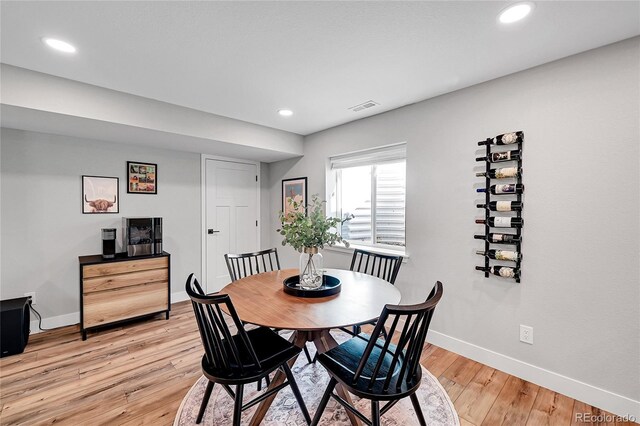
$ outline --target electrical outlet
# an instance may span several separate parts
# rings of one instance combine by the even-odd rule
[[[36,293],[34,292],[30,292],[28,293],[24,293],[25,298],[26,297],[30,297],[31,299],[31,304],[35,305],[36,303]]]
[[[529,344],[533,345],[533,327],[522,325],[520,325],[520,341]]]

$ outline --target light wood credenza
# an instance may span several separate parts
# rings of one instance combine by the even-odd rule
[[[86,341],[88,330],[146,316],[164,312],[169,320],[170,308],[170,253],[164,252],[160,255],[133,257],[126,257],[126,253],[118,253],[114,259],[103,259],[101,255],[79,256],[80,272],[80,321],[82,337]]]

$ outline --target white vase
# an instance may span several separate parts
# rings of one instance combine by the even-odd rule
[[[299,283],[300,281],[300,287],[304,289],[317,289],[323,284],[323,255],[319,252],[317,247],[305,247],[300,256],[299,264],[300,276]]]

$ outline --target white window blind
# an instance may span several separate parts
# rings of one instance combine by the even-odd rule
[[[401,143],[359,152],[346,154],[330,157],[330,161],[331,169],[342,169],[346,168],[379,164],[402,161],[406,160],[406,143]]]

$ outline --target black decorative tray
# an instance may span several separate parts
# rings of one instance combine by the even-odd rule
[[[316,289],[304,289],[299,286],[299,275],[295,275],[284,280],[283,285],[284,292],[293,296],[311,298],[316,298],[330,296],[339,293],[341,290],[341,284],[338,278],[325,274],[323,277],[323,284]]]

